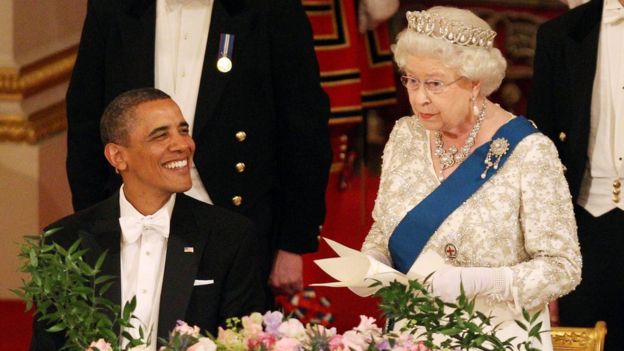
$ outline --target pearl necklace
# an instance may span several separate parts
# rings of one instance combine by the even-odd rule
[[[479,112],[477,120],[464,144],[459,151],[454,144],[445,151],[442,139],[442,134],[439,130],[434,133],[434,137],[435,149],[434,153],[440,161],[441,168],[439,174],[439,178],[443,180],[443,171],[457,164],[458,165],[466,159],[471,149],[475,142],[476,138],[486,114],[486,106],[484,102],[480,111]]]

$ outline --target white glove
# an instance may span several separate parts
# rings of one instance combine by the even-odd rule
[[[464,284],[463,285],[466,297],[472,298],[478,295],[485,296],[489,296],[496,295],[496,299],[500,301],[512,300],[512,272],[510,268],[506,267],[495,268],[477,267],[453,267],[443,269],[434,273],[432,277],[431,291],[433,295],[440,297],[444,302],[455,302],[460,293],[460,283]]]

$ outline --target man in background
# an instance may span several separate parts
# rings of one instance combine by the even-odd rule
[[[528,116],[535,121],[539,128],[555,142],[564,165],[574,203],[583,262],[582,282],[576,290],[559,300],[560,325],[592,327],[598,320],[606,320],[608,329],[605,351],[620,350],[624,344],[624,304],[621,295],[624,290],[624,234],[624,203],[621,192],[624,173],[624,0],[592,0],[542,25],[538,31],[534,70],[533,88],[528,107]]]

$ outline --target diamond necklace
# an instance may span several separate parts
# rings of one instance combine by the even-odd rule
[[[442,172],[456,164],[459,164],[465,160],[472,146],[474,145],[476,138],[486,114],[486,106],[484,102],[480,111],[479,112],[477,120],[463,146],[458,150],[453,144],[449,149],[445,151],[442,139],[442,133],[439,131],[434,132],[434,137],[435,149],[434,154],[439,158],[441,167],[440,172],[440,177],[442,180]]]

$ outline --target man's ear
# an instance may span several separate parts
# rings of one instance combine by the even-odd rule
[[[117,173],[118,173],[127,169],[127,165],[125,157],[125,149],[123,146],[113,143],[107,143],[104,149],[105,156],[108,161],[115,169]]]

